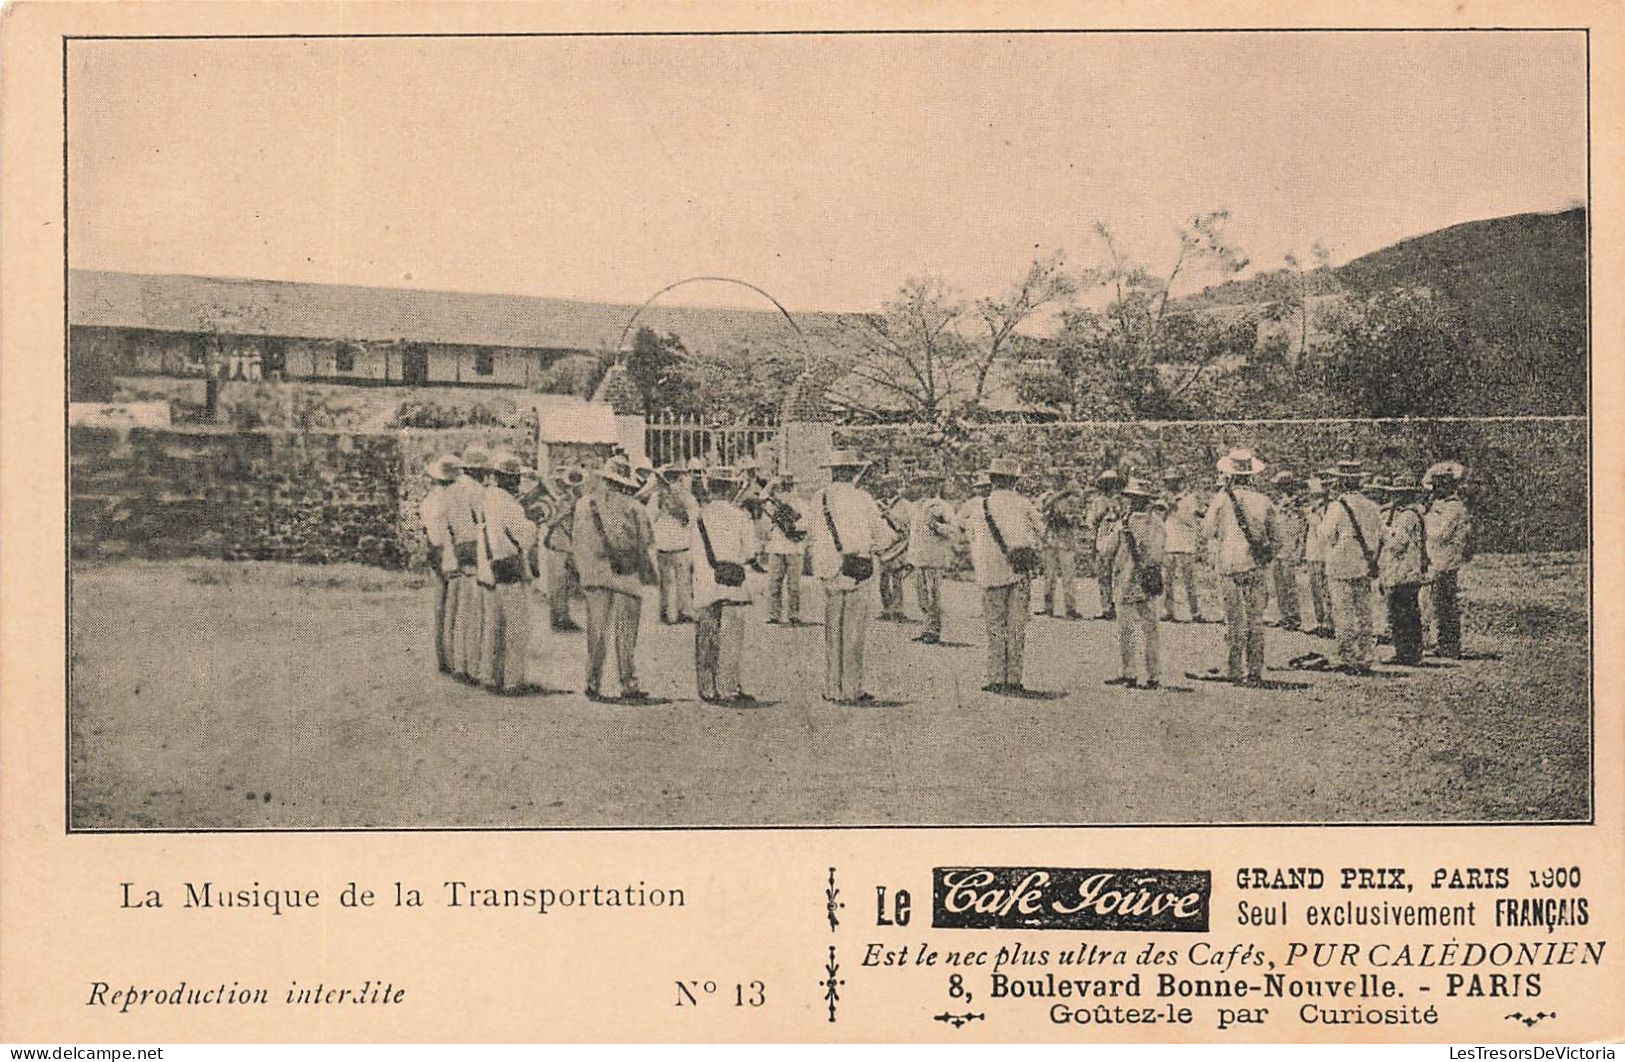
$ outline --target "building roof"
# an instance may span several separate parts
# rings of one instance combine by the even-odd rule
[[[597,351],[615,346],[636,306],[526,296],[315,284],[283,281],[73,270],[69,276],[69,320],[74,325],[380,342],[399,341],[562,350]],[[639,313],[636,324],[679,335],[688,350],[700,353],[743,343],[758,335],[782,340],[791,327],[775,310],[654,305]]]

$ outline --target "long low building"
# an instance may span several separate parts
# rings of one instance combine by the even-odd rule
[[[763,341],[782,341],[791,326],[774,310],[652,305],[639,312],[636,306],[511,295],[382,288],[261,280],[74,270],[69,274],[69,335],[70,385],[74,398],[95,400],[114,377],[137,375],[283,379],[381,385],[546,388],[560,361],[574,357],[596,359],[629,343],[628,323],[678,335],[695,354]]]

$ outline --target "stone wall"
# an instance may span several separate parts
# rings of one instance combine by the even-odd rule
[[[1182,468],[1194,482],[1210,481],[1216,459],[1233,446],[1251,446],[1270,466],[1271,473],[1284,467],[1304,476],[1352,453],[1383,474],[1407,471],[1419,475],[1432,461],[1455,458],[1470,468],[1470,491],[1479,550],[1515,552],[1587,548],[1587,422],[1581,418],[1539,420],[1442,420],[1303,422],[1206,422],[970,425],[942,431],[918,424],[835,428],[833,445],[858,449],[875,464],[864,480],[876,492],[894,493],[915,469],[944,470],[959,497],[966,496],[971,476],[997,455],[1015,459],[1028,474],[1028,488],[1036,493],[1059,478],[1085,484],[1103,467],[1116,464],[1137,474],[1159,475],[1166,467]]]
[[[525,452],[529,431],[523,428],[442,431],[418,430],[372,433],[308,431],[239,431],[203,428],[172,430],[71,428],[71,545],[75,558],[131,555],[157,558],[191,556],[326,563],[356,562],[394,569],[421,562],[424,546],[416,510],[427,483],[422,469],[432,456],[476,442]]]

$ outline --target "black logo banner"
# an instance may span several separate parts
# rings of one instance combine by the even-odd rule
[[[940,867],[934,869],[933,926],[939,928],[1050,929],[1112,931],[1207,932],[1212,873],[1202,870],[1024,867]]]

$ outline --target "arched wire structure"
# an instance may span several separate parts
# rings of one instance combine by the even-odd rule
[[[688,284],[703,282],[716,282],[732,284],[746,288],[769,301],[790,327],[794,336],[794,346],[799,349],[804,360],[809,356],[806,345],[807,334],[787,308],[769,292],[759,286],[739,278],[710,275],[701,275],[682,279],[667,285],[655,292],[636,308],[623,326],[613,348],[618,358],[624,353],[626,340],[643,313],[666,293]]]
[[[759,294],[770,301],[800,337],[805,334],[788,310],[772,295],[761,287],[737,278],[718,276],[696,276],[679,280],[660,289],[639,305],[629,318],[618,337],[613,349],[617,351],[621,350],[628,334],[641,315],[656,299],[680,286],[697,282],[716,282],[729,283],[742,286]]]

